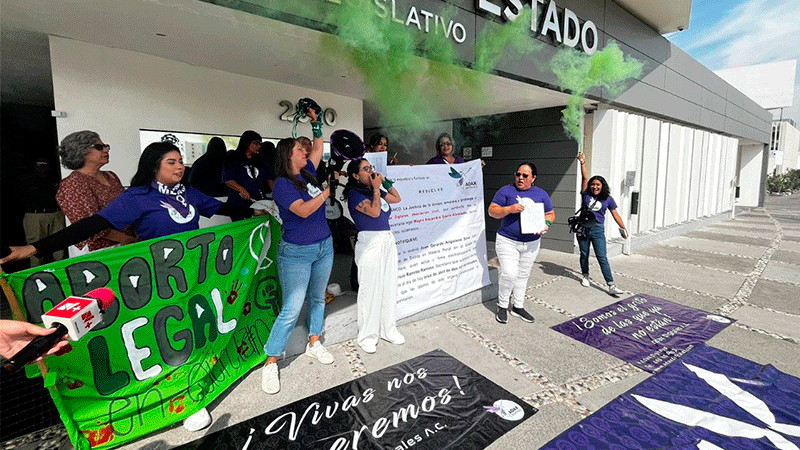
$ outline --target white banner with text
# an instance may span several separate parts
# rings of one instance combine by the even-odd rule
[[[393,179],[403,201],[394,205],[390,222],[397,244],[399,258],[398,273],[398,300],[397,319],[404,318],[481,288],[490,283],[488,275],[481,162],[476,160],[465,164],[451,165],[393,166],[387,167],[389,179]]]

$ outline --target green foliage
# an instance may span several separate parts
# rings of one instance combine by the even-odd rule
[[[771,175],[767,177],[767,187],[770,192],[777,193],[793,192],[800,189],[800,169],[793,169],[784,174]]]

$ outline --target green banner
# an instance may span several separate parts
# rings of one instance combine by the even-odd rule
[[[181,421],[210,403],[247,372],[265,360],[264,346],[280,307],[280,290],[277,278],[276,255],[281,233],[279,224],[270,215],[219,226],[182,233],[98,252],[3,276],[8,281],[29,321],[41,324],[41,315],[70,295],[80,296],[93,289],[104,286],[114,290],[118,300],[104,315],[103,322],[73,345],[74,349],[64,356],[46,358],[48,370],[45,382],[76,449],[109,448],[128,443],[154,431]]]

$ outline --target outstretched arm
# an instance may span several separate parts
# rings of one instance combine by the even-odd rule
[[[580,153],[577,158],[579,160],[580,164],[582,177],[581,192],[587,191],[588,186],[588,175],[585,163],[585,155],[582,153]]]

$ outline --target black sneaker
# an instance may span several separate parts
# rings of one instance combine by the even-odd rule
[[[507,324],[507,309],[505,308],[498,307],[495,318],[496,318],[497,322],[505,324],[506,322]]]
[[[512,307],[511,311],[510,311],[512,315],[518,317],[523,321],[531,323],[535,321],[535,318],[530,314],[523,308]]]

